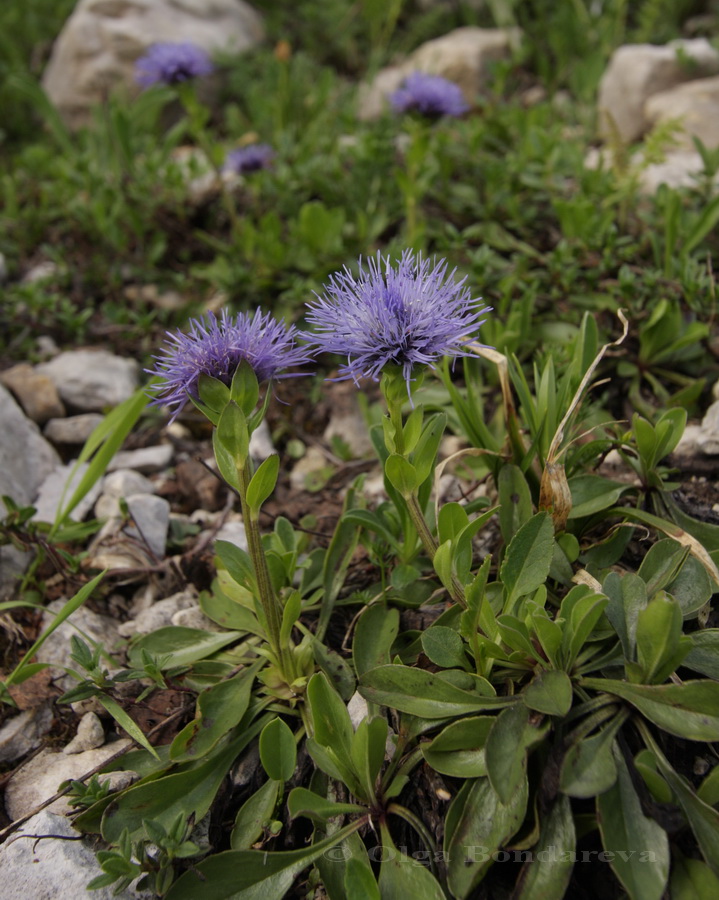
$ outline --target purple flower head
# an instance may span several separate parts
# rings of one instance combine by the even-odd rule
[[[211,74],[214,67],[206,51],[192,42],[156,43],[150,46],[146,54],[136,61],[136,81],[145,88],[156,84],[173,85],[197,77]]]
[[[465,284],[466,278],[455,281],[456,269],[448,274],[446,261],[428,261],[406,249],[396,267],[378,253],[376,257],[360,262],[359,274],[355,278],[346,267],[331,277],[323,295],[308,305],[307,321],[315,327],[315,333],[304,335],[316,349],[340,355],[348,360],[340,368],[340,378],[371,377],[377,381],[386,365],[401,366],[408,389],[414,367],[432,364],[442,356],[467,355],[463,348],[474,336],[488,308],[478,304]]]
[[[461,90],[456,84],[440,76],[431,75],[418,71],[408,76],[401,87],[389,96],[390,104],[399,112],[415,111],[427,117],[451,116],[459,117],[469,109]]]
[[[276,154],[272,147],[267,144],[256,143],[230,151],[227,155],[224,166],[224,171],[241,174],[269,168]]]
[[[170,407],[172,411],[171,422],[176,418],[189,396],[198,399],[198,382],[201,374],[209,375],[229,385],[240,362],[245,359],[252,367],[259,381],[288,377],[290,374],[279,374],[283,369],[306,363],[312,357],[307,348],[296,345],[297,330],[257,310],[253,317],[248,313],[240,313],[233,317],[223,309],[219,321],[212,312],[199,319],[191,319],[189,333],[167,332],[168,339],[160,354],[154,358],[157,364],[155,368],[145,370],[150,374],[160,377],[164,382],[157,387],[153,403]]]

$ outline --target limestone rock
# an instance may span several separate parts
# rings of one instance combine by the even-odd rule
[[[46,662],[53,666],[67,666],[76,669],[76,664],[70,659],[71,647],[71,636],[78,635],[87,642],[87,638],[101,644],[108,651],[112,651],[118,639],[117,622],[109,617],[96,613],[82,605],[50,635],[37,653],[37,661]],[[65,606],[66,600],[61,598],[49,604],[42,618],[42,631],[46,630],[54,620],[56,615]],[[72,676],[66,675],[62,669],[56,668],[53,673],[56,677],[56,682],[62,690],[67,690],[79,684]]]
[[[0,385],[0,421],[3,425],[0,429],[0,495],[8,495],[19,505],[29,505],[34,499],[40,485],[51,471],[62,461],[54,449],[41,434],[37,426],[26,417],[7,389]]]
[[[137,92],[134,69],[135,62],[153,43],[190,41],[210,53],[219,50],[241,52],[258,44],[264,35],[261,16],[243,0],[80,0],[55,44],[43,77],[43,87],[68,124],[75,128],[88,122],[90,107],[105,100],[110,90],[123,83],[130,92]]]
[[[145,544],[158,559],[164,558],[169,523],[170,505],[164,498],[150,494],[138,493],[129,495],[126,499],[129,512],[135,524],[126,528],[125,532],[128,536],[133,537]]]
[[[615,132],[623,142],[630,143],[643,135],[649,124],[645,114],[645,104],[649,97],[690,80],[716,74],[719,70],[719,54],[704,37],[691,40],[675,40],[664,46],[644,44],[624,45],[614,52],[600,82],[598,102],[601,134],[604,139],[611,140]]]
[[[174,448],[169,444],[160,444],[155,446],[142,448],[135,450],[118,452],[108,465],[108,471],[112,472],[118,469],[131,469],[146,475],[164,470],[171,464],[174,454]]]
[[[675,189],[696,186],[698,177],[704,171],[704,163],[699,152],[679,151],[668,153],[662,162],[652,163],[640,171],[640,190],[646,194],[654,194],[661,184],[665,184],[669,187]],[[718,184],[719,179],[715,179]]]
[[[47,376],[39,373],[31,366],[25,363],[21,363],[6,370],[0,376],[0,381],[13,392],[28,417],[38,424],[42,424],[54,417],[61,417],[65,415],[65,410],[54,382]]]
[[[82,463],[75,468],[76,461],[68,464],[59,466],[50,473],[39,488],[38,496],[35,502],[36,512],[34,518],[38,521],[53,523],[61,505],[65,505],[70,499],[89,467],[89,463]],[[97,481],[69,514],[69,518],[73,521],[82,521],[97,499],[101,490],[101,481]]]
[[[104,417],[98,413],[86,413],[79,415],[61,418],[50,418],[46,423],[44,429],[44,436],[56,445],[80,445],[84,444],[96,427],[103,421]]]
[[[196,596],[188,592],[180,592],[156,602],[148,608],[141,611],[134,619],[119,626],[119,632],[123,637],[128,637],[134,634],[148,634],[161,628],[173,624],[173,617],[179,612],[197,605]]]
[[[63,749],[63,754],[70,755],[96,749],[104,744],[105,738],[104,728],[100,719],[95,712],[89,711],[83,715],[78,725],[77,731],[74,737]]]
[[[276,452],[267,422],[263,419],[260,424],[251,435],[249,445],[250,454],[254,460],[259,462],[263,461],[271,455]]]
[[[131,396],[139,387],[139,366],[136,360],[119,357],[105,350],[78,350],[63,352],[53,359],[36,367],[36,371],[51,378],[56,385],[62,399],[67,404],[85,412],[100,412],[109,407],[114,407]]]
[[[699,138],[707,148],[712,149],[719,147],[719,77],[692,80],[666,91],[662,91],[649,97],[644,106],[645,117],[650,126],[673,119],[681,122],[681,131],[677,136],[679,146],[688,150],[694,150],[693,137]]]
[[[237,515],[236,518],[229,518],[221,527],[214,536],[214,540],[222,540],[233,544],[247,551],[248,545],[245,529],[241,516]]]
[[[133,743],[128,739],[122,739],[99,748],[70,755],[46,749],[42,751],[14,774],[8,782],[5,792],[5,804],[8,815],[14,820],[23,816],[56,793],[60,784],[66,780],[79,778],[107,760],[121,749],[130,747]],[[66,797],[61,797],[48,806],[47,810],[61,814],[69,811],[70,807]]]
[[[91,897],[95,900],[131,900],[139,895],[129,889],[116,894],[112,885],[92,892],[86,890],[87,883],[103,873],[89,841],[79,840],[80,835],[65,816],[42,810],[28,821],[0,847],[0,868],[3,882],[2,895],[5,900],[67,900],[71,898]],[[37,840],[36,835],[52,835],[57,837]]]
[[[0,763],[14,762],[39,746],[42,742],[43,736],[52,728],[53,714],[48,702],[25,710],[17,715],[7,719],[0,729]]]
[[[0,600],[6,600],[11,596],[16,587],[18,578],[22,576],[28,567],[34,555],[31,551],[25,552],[12,545],[0,546]]]
[[[456,29],[417,48],[402,64],[382,69],[371,83],[360,90],[358,116],[362,119],[377,118],[387,107],[387,96],[400,87],[405,78],[415,71],[441,76],[459,85],[469,103],[473,102],[477,93],[486,86],[491,64],[499,60],[508,58],[511,51],[520,41],[521,33],[518,29],[485,29],[469,26]]]

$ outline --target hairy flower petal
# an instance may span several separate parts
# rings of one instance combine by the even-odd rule
[[[146,54],[136,61],[136,81],[145,88],[156,84],[171,85],[194,78],[211,74],[214,67],[206,51],[192,42],[179,42],[177,43],[156,43],[150,46]]]
[[[390,103],[399,112],[415,111],[427,117],[449,116],[458,117],[468,111],[469,107],[458,85],[440,76],[432,75],[417,71],[407,77],[400,88],[389,96]]]
[[[361,377],[379,378],[386,365],[400,366],[408,386],[415,366],[431,365],[441,357],[465,355],[464,346],[475,337],[487,307],[480,306],[465,284],[466,278],[455,281],[456,269],[448,274],[446,260],[431,262],[407,249],[396,266],[380,254],[359,264],[359,273],[357,278],[346,268],[332,276],[325,286],[325,293],[309,304],[307,319],[316,331],[304,335],[316,349],[337,354],[347,359],[340,368],[340,377],[357,380]]]
[[[304,364],[312,357],[308,348],[296,344],[297,330],[257,310],[253,317],[248,313],[241,313],[232,318],[224,309],[219,320],[211,312],[199,319],[191,320],[189,332],[167,332],[167,340],[159,355],[155,357],[156,367],[145,371],[163,380],[156,388],[153,403],[172,408],[172,421],[176,418],[189,396],[198,399],[198,382],[201,374],[209,375],[229,385],[240,362],[245,359],[252,367],[259,381],[290,377],[280,372],[286,368]]]

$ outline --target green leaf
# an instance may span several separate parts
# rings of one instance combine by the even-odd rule
[[[252,844],[260,838],[269,824],[273,820],[275,811],[283,786],[283,782],[275,781],[270,779],[252,795],[245,802],[238,811],[230,838],[230,845],[233,850],[240,850],[249,849]]]
[[[548,815],[543,816],[540,837],[532,851],[532,860],[526,863],[515,888],[516,900],[563,900],[570,880],[575,857],[576,839],[575,827],[569,798],[559,795],[555,801]]]
[[[509,546],[500,571],[500,577],[505,593],[505,610],[509,612],[520,597],[533,592],[543,584],[548,576],[551,563],[554,539],[551,516],[545,512],[541,512],[529,519],[514,536]]]
[[[492,854],[502,848],[519,829],[525,816],[528,797],[528,785],[525,777],[507,804],[502,803],[488,778],[479,778],[472,782],[467,782],[467,790],[459,793],[452,802],[446,816],[444,847],[447,858],[447,880],[452,896],[460,900],[466,900],[482,879],[493,862]]]
[[[692,647],[688,655],[684,658],[683,665],[714,680],[719,682],[719,629],[715,628],[694,632],[688,636],[692,642]]]
[[[643,672],[643,683],[662,683],[673,673],[691,648],[691,640],[682,638],[682,614],[678,602],[663,591],[659,591],[639,613],[636,632],[637,650],[637,661]]]
[[[330,819],[343,815],[362,814],[367,812],[366,807],[356,804],[334,802],[305,788],[294,788],[287,797],[287,809],[292,819],[302,816],[316,821],[325,823]]]
[[[228,573],[234,581],[252,592],[256,592],[254,569],[251,559],[247,551],[228,541],[219,540],[215,541],[215,550]]]
[[[631,660],[635,659],[636,637],[636,630],[639,612],[645,607],[648,601],[646,586],[643,580],[636,574],[630,573],[620,576],[615,572],[610,572],[603,582],[603,589],[609,599],[605,612],[607,617],[619,636],[626,659]]]
[[[267,500],[274,490],[277,480],[279,469],[279,454],[272,454],[262,462],[252,477],[247,488],[247,503],[255,518],[259,515],[259,511],[263,503]]]
[[[590,798],[609,790],[617,781],[617,770],[614,758],[613,747],[618,728],[624,720],[620,717],[616,717],[611,724],[590,737],[586,737],[571,745],[562,762],[559,780],[560,790],[569,796],[581,798]]]
[[[376,781],[385,758],[388,733],[388,724],[384,717],[378,716],[370,719],[364,719],[358,725],[352,741],[351,754],[354,768],[364,787],[364,796],[371,801],[376,797]]]
[[[246,607],[226,595],[216,586],[212,592],[201,592],[198,602],[203,613],[223,628],[264,636],[264,633],[254,613]]]
[[[284,897],[298,875],[327,851],[336,846],[365,823],[361,819],[346,826],[324,840],[299,850],[272,852],[245,850],[231,850],[210,856],[182,875],[172,886],[165,896],[166,900],[197,900],[198,896],[205,900],[266,900]]]
[[[150,655],[162,658],[163,670],[184,666],[207,657],[240,638],[242,634],[236,631],[216,633],[182,626],[166,626],[136,640],[129,649],[128,656],[131,666],[138,668],[142,668],[142,651],[146,650]]]
[[[351,857],[347,862],[344,883],[344,895],[342,900],[382,900],[379,887],[371,869],[368,864]]]
[[[391,454],[388,458],[385,464],[385,473],[392,486],[405,498],[410,496],[420,483],[416,469],[407,459],[397,454]]]
[[[230,397],[239,407],[246,417],[250,416],[255,409],[259,399],[259,386],[257,377],[251,364],[245,359],[241,359],[233,376],[229,392]]]
[[[669,874],[669,844],[666,832],[653,820],[644,815],[639,798],[634,789],[629,771],[620,752],[615,749],[614,756],[618,774],[616,785],[597,797],[597,818],[605,851],[614,855],[609,861],[614,872],[633,900],[660,900],[664,894]],[[646,863],[647,852],[652,854],[651,864]]]
[[[715,900],[719,895],[719,879],[705,863],[700,860],[686,857],[676,849],[673,854],[673,865],[670,883],[670,893],[672,900]]]
[[[580,684],[585,687],[617,696],[629,702],[647,718],[668,732],[684,739],[698,741],[719,741],[719,683],[704,681],[689,681],[682,684],[652,685],[642,685],[601,678],[582,678]]]
[[[461,637],[454,629],[439,625],[434,625],[421,634],[421,641],[424,652],[433,663],[444,668],[458,667],[463,668],[467,667],[467,661],[464,642]]]
[[[570,678],[565,672],[558,670],[544,670],[537,674],[521,694],[523,701],[528,708],[553,716],[566,716],[572,704],[572,684]]]
[[[198,379],[198,392],[200,401],[212,411],[218,413],[222,413],[230,400],[230,389],[221,381],[202,372]]]
[[[346,574],[358,543],[360,530],[358,525],[345,519],[345,514],[357,505],[356,488],[353,486],[348,490],[343,504],[342,513],[336,527],[325,557],[323,567],[323,590],[321,610],[315,634],[319,641],[323,639],[337,597],[345,581]]]
[[[626,483],[618,482],[596,475],[587,474],[571,477],[568,482],[572,498],[572,507],[568,517],[570,520],[589,516],[613,506],[624,492],[631,490],[632,486]]]
[[[433,673],[399,665],[384,665],[373,669],[362,676],[358,689],[361,695],[371,702],[398,710],[425,719],[440,719],[469,714],[483,710],[502,708],[518,702],[518,698],[489,696],[460,688],[447,679],[447,673]],[[481,687],[481,683],[477,678],[476,687]]]
[[[392,840],[386,825],[382,822],[380,826],[383,853],[378,883],[381,900],[406,900],[409,896],[417,900],[447,900],[439,884],[429,870],[410,857],[398,850]]]
[[[270,779],[282,782],[289,781],[295,771],[297,760],[297,751],[295,737],[288,725],[281,718],[277,717],[266,724],[260,735],[259,744],[260,761]]]
[[[519,529],[531,518],[533,510],[530,490],[524,475],[518,465],[506,464],[501,468],[498,478],[499,518],[501,533],[506,545],[510,542]]]
[[[547,730],[548,724],[542,728],[532,725],[527,707],[519,703],[501,711],[497,717],[487,739],[485,753],[488,777],[501,802],[507,805],[525,778],[527,749],[538,741]]]
[[[711,771],[708,773],[697,790],[697,796],[706,804],[712,806],[719,804],[719,764],[715,764]]]
[[[442,730],[430,743],[420,744],[424,758],[431,767],[441,774],[463,778],[483,776],[487,774],[485,754],[486,741],[496,718],[492,716],[477,716],[464,718],[452,723]]]
[[[354,734],[349,714],[344,703],[322,673],[315,673],[308,683],[307,694],[314,730],[313,736],[318,745],[332,749],[348,768],[352,767],[351,747]]]
[[[715,875],[719,876],[719,811],[701,800],[686,779],[678,775],[653,741],[649,744],[655,756],[658,768],[672,790],[693,831],[702,854]]]
[[[412,457],[416,480],[417,488],[426,481],[433,472],[435,461],[441,440],[444,435],[447,423],[447,416],[443,413],[437,413],[427,417],[422,433]],[[401,489],[395,485],[399,491]]]
[[[192,764],[178,772],[160,777],[151,777],[131,787],[108,805],[102,818],[102,833],[105,840],[111,843],[117,842],[126,827],[133,839],[143,833],[144,819],[155,819],[167,829],[181,813],[187,820],[193,815],[197,821],[207,813],[227,772],[239,754],[257,735],[270,716],[266,716],[257,721],[238,726],[237,731],[226,741],[210,752],[200,764]]]
[[[225,734],[237,725],[242,719],[249,706],[252,686],[260,662],[232,678],[222,681],[200,693],[197,702],[197,717],[181,730],[173,740],[170,750],[170,757],[174,762],[202,757],[207,754]]]
[[[359,678],[371,669],[390,662],[390,650],[399,630],[399,611],[395,608],[388,608],[383,602],[367,607],[359,618],[355,630],[354,639],[352,648],[354,667]]]
[[[125,731],[139,744],[157,759],[159,759],[156,751],[149,742],[140,728],[117,702],[108,696],[104,695],[98,695],[97,699],[100,703],[112,716]]]
[[[350,663],[336,651],[328,647],[323,643],[312,636],[312,647],[315,660],[320,668],[325,674],[344,701],[349,701],[356,690],[356,679]]]

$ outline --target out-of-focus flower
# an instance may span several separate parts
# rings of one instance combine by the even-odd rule
[[[297,330],[277,320],[269,313],[263,314],[258,309],[252,317],[249,313],[240,313],[233,317],[224,310],[218,320],[212,312],[191,321],[189,332],[167,332],[167,340],[159,355],[155,357],[156,367],[145,371],[163,380],[154,389],[153,403],[169,407],[174,421],[189,397],[198,399],[198,382],[201,374],[209,375],[229,385],[240,362],[245,359],[252,367],[259,381],[290,377],[281,370],[308,362],[311,357],[309,348],[296,344]]]
[[[223,167],[223,171],[238,174],[243,174],[269,168],[276,154],[272,147],[267,144],[257,143],[233,150],[228,153]]]
[[[399,112],[415,111],[427,117],[451,116],[458,117],[470,109],[458,85],[440,76],[432,75],[417,71],[407,77],[400,88],[389,96],[390,104]]]
[[[156,43],[150,46],[146,54],[136,61],[136,81],[145,88],[156,84],[172,85],[198,77],[211,74],[214,68],[209,56],[205,50],[191,42],[180,42],[176,43]]]
[[[467,355],[463,347],[473,339],[488,307],[480,305],[465,283],[467,277],[455,281],[456,269],[448,273],[446,260],[429,262],[407,249],[396,266],[380,254],[359,264],[359,273],[355,277],[346,267],[331,277],[325,288],[325,294],[309,304],[307,319],[316,332],[303,335],[315,349],[337,354],[346,359],[339,370],[341,378],[370,377],[377,380],[387,364],[401,367],[409,391],[413,368],[430,365],[443,356]]]

